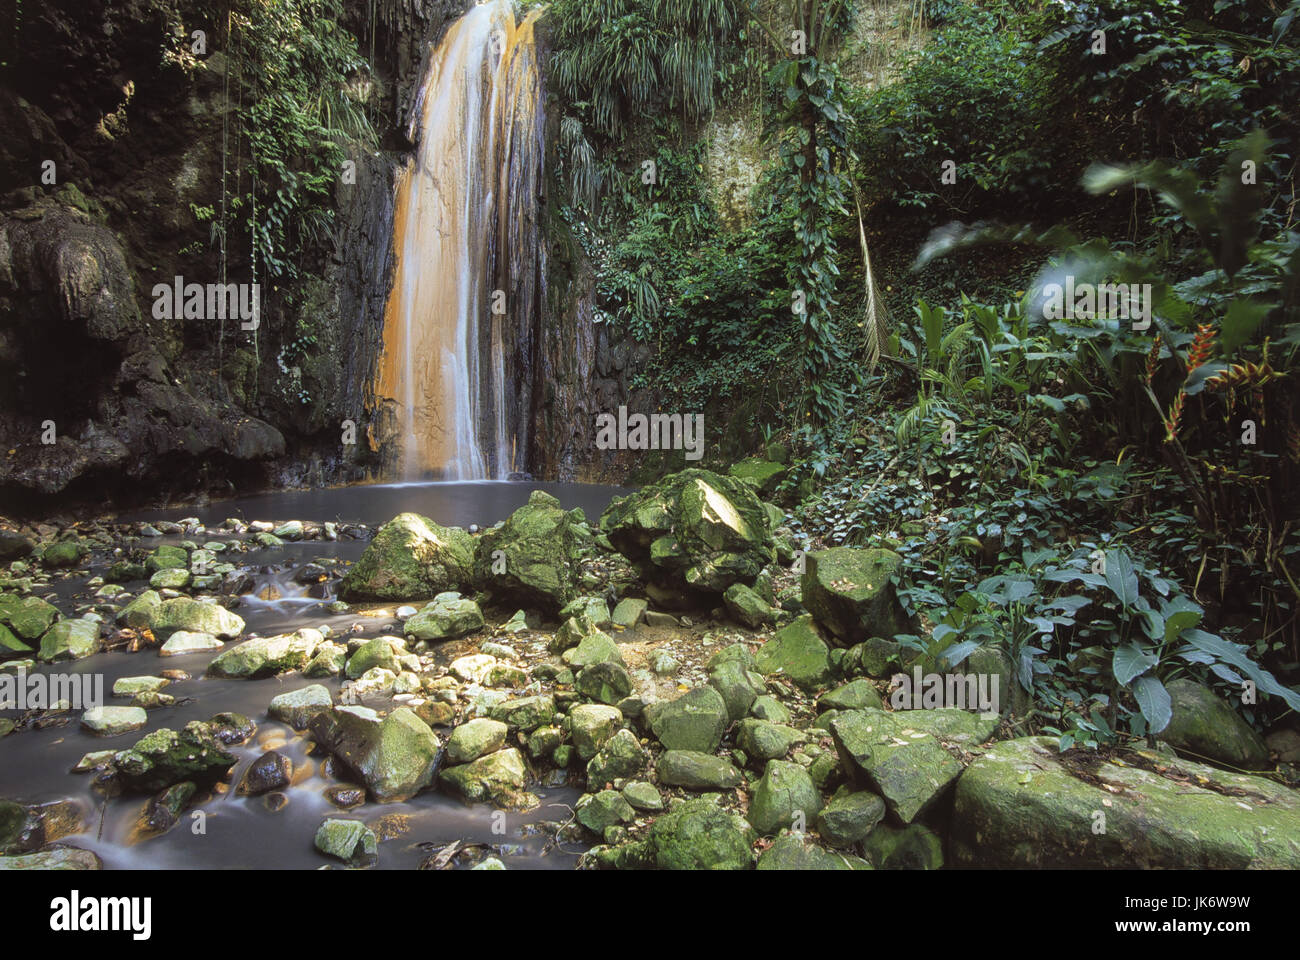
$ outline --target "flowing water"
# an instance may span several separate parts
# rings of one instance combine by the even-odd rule
[[[395,276],[385,315],[384,341],[375,388],[376,404],[389,412],[399,452],[398,475],[406,479],[502,479],[521,468],[527,441],[526,379],[533,312],[544,290],[536,219],[544,149],[544,108],[532,28],[540,10],[516,24],[509,0],[489,0],[455,22],[431,57],[412,112],[411,137],[419,143],[414,159],[400,175],[394,217]]]
[[[31,803],[71,799],[82,805],[88,828],[67,841],[98,853],[108,868],[317,868],[326,861],[313,847],[315,831],[326,815],[371,821],[384,817],[405,831],[380,845],[378,868],[413,868],[434,849],[455,841],[490,844],[508,867],[570,868],[582,847],[553,841],[554,823],[567,821],[580,791],[564,783],[530,784],[543,806],[527,813],[508,813],[505,834],[493,833],[492,807],[467,805],[434,791],[426,791],[407,802],[338,810],[324,796],[335,782],[321,771],[322,757],[309,755],[311,738],[267,717],[267,705],[277,693],[323,682],[338,698],[339,679],[307,680],[295,673],[257,682],[204,677],[212,653],[162,658],[152,649],[136,653],[109,652],[72,663],[38,667],[43,672],[102,674],[106,703],[122,705],[130,701],[108,696],[115,679],[180,668],[192,676],[165,689],[179,701],[175,707],[151,710],[147,727],[115,738],[100,738],[80,729],[76,710],[64,725],[23,729],[0,740],[0,797]],[[259,724],[256,736],[245,745],[229,748],[240,758],[229,782],[237,785],[249,764],[270,748],[290,757],[296,770],[286,805],[277,810],[261,797],[242,797],[232,789],[198,803],[206,818],[206,833],[194,834],[189,812],[166,834],[142,837],[138,826],[147,796],[100,797],[92,788],[92,775],[68,772],[86,752],[126,748],[153,729],[174,728],[227,711],[243,713]],[[534,488],[556,495],[567,509],[581,507],[593,522],[619,488],[575,485],[480,482],[396,484],[271,494],[195,508],[149,511],[130,518],[154,521],[196,516],[211,527],[202,539],[228,539],[215,528],[224,518],[338,520],[375,526],[406,510],[418,511],[446,524],[491,526],[525,502]],[[353,613],[334,615],[323,609],[334,597],[331,590],[294,583],[294,568],[325,556],[354,562],[366,546],[362,540],[306,541],[236,555],[234,560],[253,578],[253,588],[235,609],[246,622],[246,634],[268,635],[324,625],[345,638],[401,633],[396,616],[362,618]],[[89,602],[85,581],[104,570],[105,560],[76,576],[55,583],[59,609],[67,617]],[[181,541],[180,535],[145,541],[146,548]],[[135,596],[146,586],[142,582],[125,585]],[[16,711],[0,711],[16,721]]]

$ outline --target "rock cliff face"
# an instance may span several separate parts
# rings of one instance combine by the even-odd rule
[[[463,0],[346,0],[344,22],[368,57],[373,45],[377,80],[366,106],[377,119],[383,150],[372,154],[353,151],[356,181],[336,186],[336,229],[312,250],[311,280],[288,290],[265,284],[257,340],[231,323],[154,317],[152,288],[177,276],[202,283],[220,281],[215,234],[199,211],[221,196],[222,178],[248,177],[247,156],[230,149],[239,89],[221,23],[208,23],[207,6],[194,0],[53,0],[23,9],[5,40],[7,69],[0,73],[0,181],[9,192],[0,195],[0,503],[35,507],[50,501],[126,502],[146,497],[230,493],[275,483],[335,482],[362,477],[369,468],[365,409],[390,275],[393,175],[405,144],[401,121],[427,47],[468,4]],[[236,249],[233,232],[226,280],[243,283],[254,279],[248,249]],[[208,51],[196,60],[170,56],[198,28],[208,32]],[[357,425],[357,444],[342,443],[346,420]]]

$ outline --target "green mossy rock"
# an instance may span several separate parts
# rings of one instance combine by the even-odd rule
[[[632,683],[629,673],[620,662],[608,661],[587,666],[578,674],[573,687],[579,694],[602,703],[613,705],[617,704],[630,695],[632,690]]]
[[[47,546],[41,556],[41,563],[48,568],[68,568],[78,566],[85,557],[89,555],[89,549],[78,541],[64,541]]]
[[[1112,791],[1078,778],[1061,763],[1054,738],[1038,737],[999,742],[971,764],[958,782],[949,835],[949,852],[958,866],[1174,869],[1300,869],[1300,794],[1266,778],[1226,772],[1190,761],[1177,761],[1178,779],[1170,779],[1135,765],[1120,766],[1101,759],[1087,765],[1087,773],[1112,787]],[[1094,832],[1098,811],[1104,814],[1105,833]]]
[[[347,662],[346,675],[349,679],[355,679],[376,667],[396,673],[400,672],[401,668],[391,642],[386,637],[375,637],[362,644]]]
[[[270,718],[287,724],[296,730],[306,729],[315,716],[332,708],[332,697],[328,688],[320,684],[313,684],[300,689],[280,694],[273,698],[269,705],[268,714]]]
[[[757,719],[748,718],[741,721],[736,730],[736,744],[752,761],[765,762],[772,759],[784,758],[792,746],[807,740],[807,734],[792,727]]]
[[[762,677],[743,663],[732,660],[724,662],[710,670],[708,682],[722,697],[727,706],[729,721],[734,722],[742,719],[747,716],[754,701],[767,690]]]
[[[556,716],[555,699],[549,695],[537,696],[506,701],[491,708],[488,714],[491,718],[505,723],[513,729],[526,733],[545,725],[550,725]]]
[[[595,794],[586,794],[575,804],[575,814],[578,822],[588,829],[598,834],[603,834],[607,827],[632,821],[636,816],[635,811],[623,796],[616,790],[603,790]]]
[[[806,769],[799,764],[780,760],[771,760],[755,789],[748,813],[748,820],[760,835],[773,835],[784,828],[805,829],[814,822],[822,806],[822,798]]]
[[[752,846],[755,837],[749,825],[741,818],[720,808],[710,798],[687,800],[655,820],[650,829],[645,848],[646,858],[662,870],[740,870],[752,868],[754,860]]]
[[[207,633],[222,639],[235,639],[243,632],[245,624],[242,618],[216,603],[185,598],[162,601],[153,616],[150,627],[159,638],[164,640],[178,630],[201,633]]]
[[[696,790],[725,790],[734,788],[745,782],[742,773],[731,763],[711,754],[682,750],[668,750],[660,756],[656,766],[659,782],[668,786],[675,786]]]
[[[728,475],[750,485],[760,496],[768,496],[775,490],[786,472],[782,464],[754,457],[736,462],[728,469]]]
[[[841,712],[828,723],[843,765],[852,778],[882,795],[891,813],[904,823],[909,823],[936,801],[962,772],[962,766],[933,735],[911,725],[911,714],[898,714],[875,710]],[[933,711],[912,711],[919,715]]]
[[[723,596],[724,605],[732,619],[741,625],[756,630],[775,624],[778,612],[751,588],[740,582],[728,587]]]
[[[825,850],[802,835],[785,831],[760,856],[756,870],[782,870],[813,871],[871,869],[871,865],[860,859]]]
[[[1270,769],[1269,751],[1262,737],[1246,723],[1229,702],[1210,689],[1192,680],[1183,678],[1172,682],[1167,687],[1172,703],[1172,717],[1167,727],[1157,737],[1178,750],[1240,769],[1255,770]]]
[[[308,725],[312,736],[365,784],[375,800],[381,803],[406,801],[432,783],[436,777],[440,755],[440,743],[428,725],[409,708],[401,707],[382,719],[372,710],[362,707],[336,707],[315,716]]]
[[[509,727],[504,723],[486,718],[474,718],[456,728],[446,743],[446,761],[452,764],[467,763],[500,749],[504,746]]]
[[[406,635],[415,639],[434,642],[458,638],[482,629],[485,622],[479,605],[469,598],[446,599],[431,602],[405,622],[403,629]]]
[[[27,640],[38,640],[53,624],[58,616],[58,609],[42,599],[35,597],[20,597],[9,594],[0,594],[0,624],[6,625],[17,637]]]
[[[206,785],[224,779],[237,760],[216,737],[216,731],[211,724],[193,720],[180,732],[165,727],[147,735],[128,749],[117,753],[113,760],[119,781],[126,790],[153,793],[184,781],[192,781],[199,785]]]
[[[324,641],[319,631],[308,627],[293,633],[249,640],[223,652],[210,663],[207,672],[209,676],[224,678],[260,679],[291,670],[301,670],[310,662],[316,650]]]
[[[717,749],[728,726],[728,712],[726,703],[718,692],[710,687],[692,689],[675,700],[657,702],[646,709],[645,716],[649,727],[667,750],[688,750],[710,754]]]
[[[742,481],[693,467],[672,475],[629,496],[615,499],[601,516],[600,527],[612,545],[638,568],[643,578],[671,594],[717,596],[736,583],[752,584],[762,569],[775,558],[769,518],[753,488]]]
[[[580,536],[573,516],[564,510],[557,499],[541,491],[533,491],[527,504],[519,508],[500,526],[486,531],[479,539],[474,567],[478,583],[497,601],[508,605],[530,607],[555,615],[576,597],[577,591]]]
[[[899,555],[889,550],[838,547],[809,553],[801,583],[803,606],[843,645],[853,645],[874,637],[890,638],[897,634],[911,632],[890,578],[901,570],[903,562]]]
[[[647,767],[648,755],[630,730],[620,730],[611,737],[592,758],[587,766],[587,780],[589,787],[627,779],[641,773]]]
[[[322,853],[355,866],[363,863],[377,855],[377,840],[375,834],[361,822],[352,820],[327,819],[320,826],[315,836],[314,843],[316,849]]]
[[[162,605],[162,597],[156,590],[146,590],[120,610],[115,618],[118,625],[137,630],[149,629],[157,615]]]
[[[572,742],[582,760],[589,761],[617,731],[623,722],[623,715],[617,707],[601,704],[578,704],[569,711],[570,734]]]
[[[839,847],[850,847],[867,837],[885,816],[886,808],[882,798],[871,792],[842,790],[823,808],[818,818],[818,833],[832,845]]]
[[[942,839],[933,831],[921,824],[912,824],[902,829],[880,824],[863,840],[863,853],[877,869],[894,870],[939,870],[944,864]]]
[[[822,637],[811,616],[803,615],[777,632],[760,649],[755,657],[757,668],[764,676],[779,674],[787,676],[805,691],[813,691],[825,685],[831,675],[830,649]]]
[[[439,780],[440,786],[470,803],[490,802],[505,807],[518,805],[526,780],[524,761],[519,750],[511,748],[494,752],[467,764],[450,767],[443,771]]]
[[[339,586],[339,597],[346,601],[411,601],[434,598],[440,593],[468,588],[472,584],[474,538],[464,529],[440,526],[430,519],[413,513],[403,513],[382,526],[357,562],[348,571]]]
[[[858,679],[835,689],[822,696],[818,702],[819,710],[833,709],[842,710],[853,710],[869,708],[876,709],[883,709],[883,703],[877,689],[866,679]]]
[[[165,569],[189,569],[189,559],[187,551],[179,546],[169,545],[164,545],[159,547],[146,558],[144,565],[147,574],[151,575]]]
[[[41,640],[38,657],[41,661],[50,662],[65,660],[78,660],[95,654],[99,648],[99,624],[92,620],[63,620],[50,628]]]

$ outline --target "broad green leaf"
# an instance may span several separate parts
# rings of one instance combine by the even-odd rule
[[[1135,678],[1158,664],[1160,658],[1153,652],[1144,650],[1134,643],[1128,643],[1116,649],[1113,656],[1112,669],[1116,680],[1122,685],[1127,685]]]
[[[1106,569],[1105,578],[1108,587],[1125,608],[1132,606],[1138,598],[1138,578],[1131,560],[1127,552],[1121,549],[1113,549],[1106,552]]]
[[[1166,728],[1172,717],[1172,708],[1170,695],[1160,680],[1152,676],[1140,676],[1134,682],[1131,688],[1141,711],[1149,724],[1151,733],[1158,733]]]

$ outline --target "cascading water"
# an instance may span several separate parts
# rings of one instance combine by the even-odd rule
[[[537,214],[545,141],[541,81],[532,33],[538,10],[516,25],[510,0],[491,0],[470,10],[452,26],[432,55],[412,112],[411,139],[419,143],[416,156],[399,177],[394,219],[395,275],[385,314],[384,341],[375,391],[377,399],[394,413],[400,449],[400,475],[407,479],[500,479],[519,468],[527,434],[527,377],[533,313],[544,291]]]

